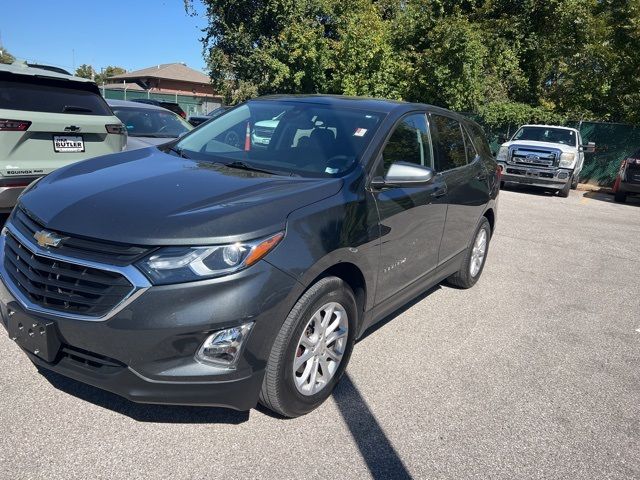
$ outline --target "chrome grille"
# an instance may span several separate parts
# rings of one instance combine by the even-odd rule
[[[530,166],[547,168],[555,166],[558,160],[560,155],[559,151],[551,151],[544,149],[529,147],[524,147],[519,146],[510,148],[510,154],[509,158],[512,163]]]
[[[274,130],[273,128],[256,126],[254,128],[254,135],[258,137],[265,138],[271,138],[273,134]]]
[[[22,243],[9,231],[5,238],[4,261],[4,270],[21,294],[37,305],[48,310],[91,317],[99,317],[111,311],[134,291],[134,287],[122,274],[76,264],[70,261],[49,258],[35,253]]]

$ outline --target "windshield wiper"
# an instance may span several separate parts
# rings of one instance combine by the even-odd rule
[[[63,112],[82,112],[89,113],[93,112],[93,110],[85,107],[70,105],[65,105],[63,108]]]
[[[240,169],[248,171],[252,171],[270,174],[281,174],[281,173],[263,169],[258,168],[250,165],[242,161],[235,161],[228,163],[221,163],[224,165],[231,168]]]
[[[182,149],[174,148],[175,147],[170,147],[167,149],[175,153],[182,158],[189,159],[191,158],[187,156]]]

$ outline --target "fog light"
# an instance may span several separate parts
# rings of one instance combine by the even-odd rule
[[[237,362],[244,342],[254,323],[248,323],[243,325],[223,330],[218,331],[209,336],[202,345],[196,355],[197,359],[203,362],[212,364],[228,368],[233,368]]]

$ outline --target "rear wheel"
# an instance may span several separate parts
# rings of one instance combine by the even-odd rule
[[[296,417],[307,413],[316,408],[326,400],[343,374],[349,360],[355,339],[357,307],[353,293],[346,283],[336,277],[326,277],[316,283],[298,300],[285,321],[274,343],[267,365],[262,388],[259,399],[261,404],[279,414],[288,417]]]
[[[480,277],[484,267],[489,246],[491,233],[491,229],[488,220],[483,216],[475,232],[472,243],[467,250],[460,270],[455,274],[447,279],[447,282],[452,285],[464,289],[472,287],[477,282]]]
[[[627,194],[628,193],[617,190],[614,195],[614,200],[619,203],[625,203],[627,198]]]

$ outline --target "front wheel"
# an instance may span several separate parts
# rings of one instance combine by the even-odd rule
[[[579,181],[579,179],[577,175],[575,175],[572,180],[571,187],[572,190],[577,190],[578,185]]]
[[[627,198],[627,196],[626,192],[622,192],[618,190],[614,194],[614,198],[615,202],[621,203],[625,203]]]
[[[296,303],[282,326],[273,346],[267,364],[264,380],[259,399],[261,404],[273,411],[286,417],[295,417],[303,415],[316,408],[326,400],[341,377],[348,363],[355,340],[357,308],[353,293],[346,283],[337,277],[325,277],[309,288]]]
[[[571,188],[573,181],[573,176],[571,179],[567,181],[566,185],[560,190],[558,191],[558,195],[563,198],[567,198],[569,196]]]
[[[478,280],[483,270],[485,263],[488,251],[491,233],[491,229],[488,220],[483,216],[475,232],[472,243],[467,250],[460,270],[452,276],[447,279],[448,283],[457,287],[466,289],[472,287]]]

